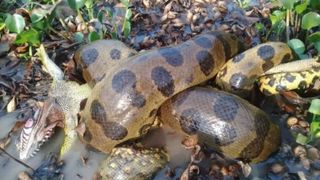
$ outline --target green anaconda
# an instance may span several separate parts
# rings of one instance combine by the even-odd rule
[[[246,101],[234,95],[210,88],[198,87],[198,85],[218,75],[217,84],[227,91],[234,92],[247,93],[256,79],[271,68],[292,58],[290,49],[283,43],[275,42],[262,44],[241,53],[243,45],[231,34],[220,32],[209,32],[197,36],[192,39],[178,45],[151,50],[139,54],[118,41],[110,40],[102,40],[83,47],[75,55],[76,64],[83,70],[83,75],[92,89],[81,114],[81,121],[85,123],[85,133],[80,138],[93,147],[103,152],[109,152],[117,145],[128,140],[140,137],[153,125],[156,115],[164,123],[185,134],[198,137],[199,142],[207,144],[223,153],[228,157],[249,160],[253,162],[258,162],[266,159],[272,152],[276,151],[280,141],[279,128],[274,125],[263,111],[251,105]],[[81,97],[76,102],[71,99],[67,103],[76,107],[65,107],[78,109]],[[69,96],[78,96],[75,92]],[[72,126],[66,131],[73,131]]]

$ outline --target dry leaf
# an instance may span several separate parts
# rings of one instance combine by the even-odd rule
[[[7,112],[10,113],[8,112],[13,112],[16,108],[15,96],[13,96],[13,97],[7,105]]]

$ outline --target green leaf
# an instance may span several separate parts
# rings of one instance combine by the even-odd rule
[[[120,0],[122,4],[126,7],[129,7],[129,0]]]
[[[84,36],[82,32],[76,32],[75,34],[74,32],[73,38],[75,42],[79,43],[83,42],[84,38]]]
[[[40,43],[40,37],[39,32],[34,29],[29,29],[31,30],[24,31],[19,34],[18,35],[16,39],[15,44],[21,44],[28,43],[32,45],[39,45]]]
[[[308,137],[303,135],[304,134],[299,133],[296,137],[296,142],[303,145],[306,145],[308,141]]]
[[[315,99],[311,101],[311,104],[308,110],[309,112],[316,115],[320,115],[320,99]]]
[[[132,13],[131,9],[127,9],[125,16],[126,21],[127,20],[131,20],[130,19],[132,15]]]
[[[305,50],[305,46],[303,42],[301,40],[297,39],[291,39],[290,41],[289,39],[288,46],[295,51],[295,53],[299,55],[299,54],[303,54]]]
[[[318,52],[318,55],[320,55],[320,41],[316,42],[314,42],[314,45]]]
[[[293,9],[295,1],[296,0],[281,0],[282,3],[285,8],[290,10]]]
[[[261,23],[257,23],[256,22],[255,27],[259,32],[262,32],[265,28],[265,26]]]
[[[32,26],[34,28],[38,30],[44,30],[47,26],[46,20],[44,15],[39,13],[33,13],[30,18],[31,18]]]
[[[283,12],[279,10],[275,10],[270,16],[270,19],[272,23],[272,25],[274,25],[278,22],[284,19],[285,15],[285,12]]]
[[[25,26],[25,22],[24,18],[20,15],[19,14],[15,14],[13,15],[8,15],[5,21],[6,27],[10,30],[8,31],[18,33],[22,32]]]
[[[85,3],[85,0],[68,0],[68,3],[70,7],[71,8],[75,10],[77,10],[83,7]]]
[[[89,42],[92,42],[100,39],[100,37],[98,33],[94,31],[95,32],[91,32],[88,34],[88,38]]]
[[[312,42],[316,42],[320,41],[320,31],[318,32],[316,32],[312,34],[307,37],[307,41]]]
[[[295,7],[295,11],[299,14],[300,14],[306,10],[308,5],[308,3],[306,0],[304,3],[300,4]]]
[[[0,31],[4,29],[5,27],[5,23],[4,22],[0,22]]]
[[[310,125],[310,132],[311,132],[313,136],[318,136],[320,131],[320,122],[318,121],[312,121]]]
[[[320,25],[320,15],[318,13],[314,12],[310,12],[306,14],[302,17],[302,21],[301,25],[303,29],[309,30],[314,27]]]
[[[125,21],[123,26],[123,30],[125,38],[129,38],[128,37],[131,31],[131,25],[130,21]]]
[[[320,10],[320,1],[318,0],[310,0],[310,5],[313,9],[317,9]]]

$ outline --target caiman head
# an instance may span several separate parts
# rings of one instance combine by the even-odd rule
[[[20,159],[27,159],[34,156],[39,150],[40,146],[50,138],[54,132],[54,129],[56,126],[63,127],[64,123],[64,116],[61,108],[59,104],[53,99],[50,98],[44,102],[42,106],[38,106],[35,111],[34,115],[27,120],[22,130],[20,135],[20,139],[17,145],[18,150]]]

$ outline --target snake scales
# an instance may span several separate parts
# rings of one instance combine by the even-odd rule
[[[118,144],[127,140],[141,136],[145,130],[152,126],[159,107],[161,107],[159,116],[163,123],[169,124],[176,129],[190,135],[197,134],[201,141],[216,147],[225,154],[233,158],[241,158],[256,161],[264,160],[270,153],[276,150],[279,139],[279,130],[262,111],[254,107],[247,102],[231,95],[211,89],[198,87],[185,91],[183,90],[197,85],[214,77],[222,67],[219,75],[231,79],[230,82],[246,77],[245,82],[249,84],[246,79],[255,78],[273,66],[291,57],[290,50],[284,43],[267,43],[243,52],[228,63],[238,63],[237,68],[227,67],[226,61],[238,53],[243,45],[232,35],[220,32],[210,32],[198,36],[179,45],[152,50],[135,55],[132,50],[115,45],[109,47],[97,45],[84,47],[76,53],[76,61],[83,69],[86,79],[95,85],[83,111],[80,116],[86,125],[86,131],[82,139],[92,146],[104,152],[109,152]],[[91,69],[96,73],[100,71],[96,68],[109,69],[95,78],[88,78],[91,65],[96,67]],[[100,64],[95,66],[101,57],[105,62],[104,67]],[[117,65],[108,65],[108,60],[112,63],[117,62]],[[173,98],[176,94],[180,94]]]

